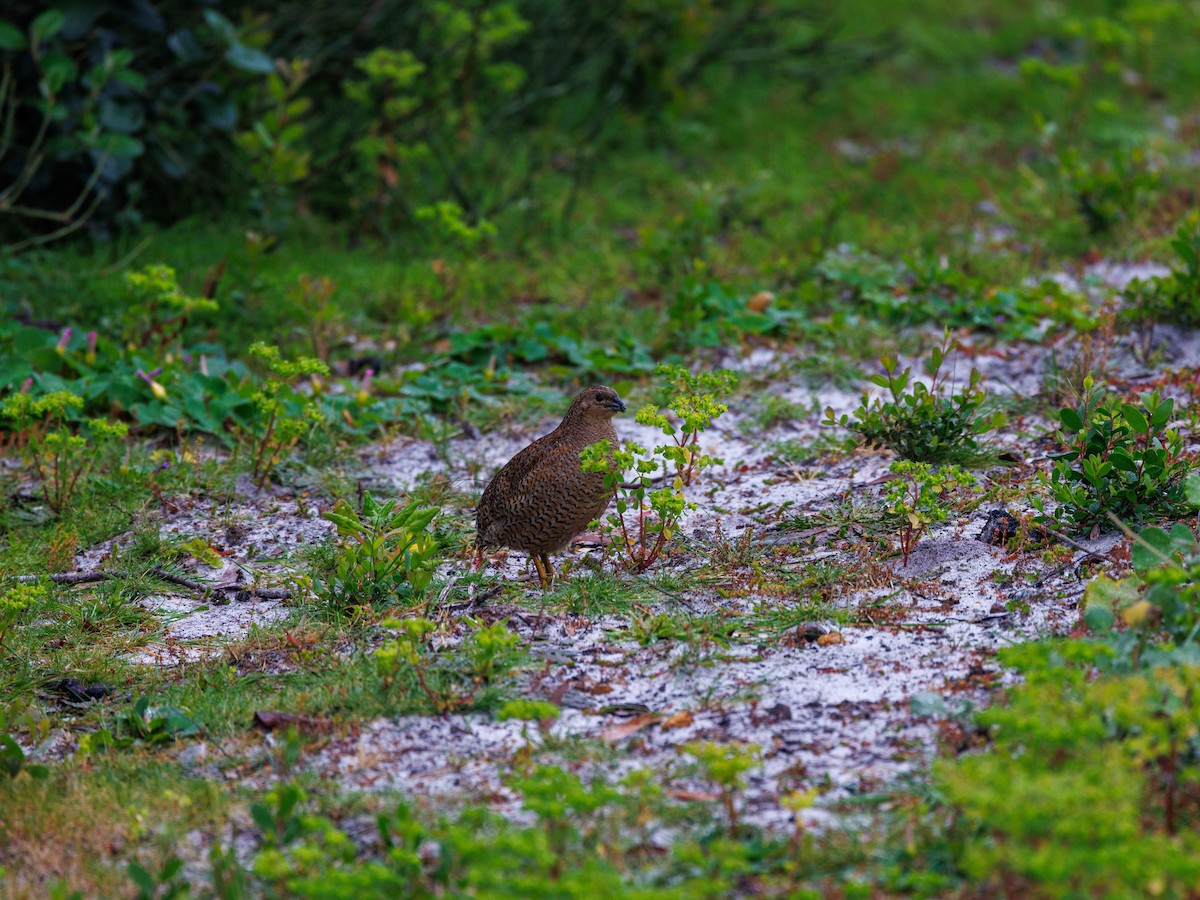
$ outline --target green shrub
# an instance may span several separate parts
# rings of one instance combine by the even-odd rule
[[[253,26],[238,28],[216,10],[162,0],[128,6],[88,1],[41,8],[42,4],[18,4],[0,20],[0,52],[7,75],[0,83],[0,103],[11,126],[0,141],[0,245],[10,252],[65,236],[87,225],[99,235],[110,236],[118,228],[139,224],[146,213],[154,217],[177,216],[240,185],[239,179],[208,177],[206,173],[228,170],[229,133],[239,119],[243,89],[274,69],[271,58],[258,47],[265,35]]]
[[[1183,442],[1179,434],[1168,427],[1174,408],[1174,399],[1162,399],[1157,392],[1144,394],[1139,405],[1125,404],[1088,376],[1077,406],[1060,410],[1061,429],[1056,436],[1068,449],[1051,457],[1054,465],[1048,478],[1043,474],[1040,479],[1058,505],[1047,514],[1043,498],[1033,500],[1041,519],[1059,521],[1081,528],[1110,524],[1110,516],[1138,522],[1185,513],[1195,508],[1185,494],[1184,480],[1192,465],[1182,454]]]
[[[888,515],[897,523],[897,532],[903,565],[906,566],[913,549],[932,524],[943,522],[949,517],[949,504],[957,490],[976,484],[974,476],[955,465],[944,465],[935,470],[928,463],[919,463],[908,460],[898,460],[888,468],[896,477],[888,481],[885,491]]]
[[[1109,671],[1195,660],[1200,647],[1200,547],[1192,528],[1180,521],[1168,530],[1156,527],[1144,528],[1134,537],[1131,558],[1134,574],[1116,581],[1100,574],[1087,585],[1082,602],[1083,620],[1101,639],[1112,655],[1102,666]],[[1200,504],[1200,476],[1191,475],[1184,486],[1191,503]]]
[[[45,10],[21,4],[0,19],[0,54],[12,77],[4,79],[0,107],[15,111],[0,150],[0,244],[14,250],[76,231],[89,222],[103,236],[148,217],[174,219],[222,201],[256,209],[267,232],[283,230],[301,192],[318,211],[348,217],[385,238],[425,228],[454,242],[474,243],[488,235],[490,217],[520,205],[519,223],[570,211],[576,188],[608,151],[627,146],[631,123],[662,124],[717,65],[739,73],[738,57],[753,52],[756,72],[772,66],[813,91],[874,62],[877,44],[838,38],[833,16],[820,4],[722,0],[697,6],[660,0],[567,8],[550,0],[476,0],[456,5],[434,0],[403,4],[260,4],[237,18],[214,7],[155,0],[130,6],[85,0]]]
[[[1200,760],[1195,741],[1196,724],[1200,719],[1200,670],[1193,665],[1156,668],[1127,676],[1106,675],[1094,680],[1088,674],[1089,653],[1072,653],[1070,647],[1048,643],[1010,651],[1003,657],[1026,673],[1027,682],[1011,690],[1005,702],[978,715],[993,740],[987,751],[936,764],[934,778],[956,818],[957,856],[963,871],[979,890],[1013,896],[1074,897],[1188,896],[1200,879]]]
[[[218,311],[218,304],[210,298],[190,296],[180,288],[175,270],[166,265],[156,264],[125,273],[124,277],[130,293],[130,301],[123,309],[124,322],[122,341],[131,347],[146,350],[157,360],[161,360],[169,350],[178,351],[177,343],[194,316]]]
[[[847,428],[858,434],[867,446],[890,449],[904,459],[923,463],[966,462],[978,458],[985,450],[975,438],[1000,426],[1005,416],[998,411],[988,414],[983,412],[986,396],[979,371],[972,367],[968,381],[953,394],[946,396],[948,373],[942,372],[946,356],[957,347],[947,330],[940,346],[934,348],[923,367],[930,381],[929,386],[911,379],[911,367],[898,372],[898,363],[892,356],[881,359],[884,374],[870,377],[872,382],[888,390],[890,398],[871,398],[864,389],[860,405],[853,413],[855,423],[846,415],[835,417],[832,407],[827,408],[823,425]]]
[[[1157,276],[1147,280],[1134,279],[1121,294],[1125,304],[1119,314],[1121,318],[1141,328],[1150,329],[1156,323],[1170,324],[1180,327],[1194,327],[1200,324],[1200,215],[1193,214],[1178,229],[1171,243],[1177,259],[1170,275]]]
[[[658,428],[672,441],[649,450],[628,439],[621,448],[614,448],[605,440],[586,448],[580,455],[583,471],[604,473],[606,487],[613,492],[615,511],[607,516],[604,523],[612,538],[609,548],[623,567],[633,572],[643,572],[655,563],[675,534],[683,514],[696,505],[686,499],[684,489],[698,472],[720,461],[701,452],[698,435],[728,408],[718,400],[733,388],[737,375],[724,370],[696,375],[681,367],[662,365],[657,368],[669,387],[669,410],[682,421],[678,426],[654,405],[642,408],[636,415],[636,422]],[[654,488],[654,474],[660,469],[666,486]],[[633,481],[625,481],[625,474],[632,469],[636,473]]]
[[[363,495],[362,510],[358,512],[344,499],[323,516],[336,525],[339,538],[332,571],[318,576],[316,591],[318,598],[340,611],[408,598],[418,598],[429,584],[438,558],[438,546],[429,527],[440,511],[435,508],[424,508],[415,500],[397,511],[395,499],[380,503],[369,492]]]

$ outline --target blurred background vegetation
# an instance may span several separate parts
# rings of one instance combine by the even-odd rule
[[[45,330],[52,348],[66,325],[110,335],[132,301],[124,274],[152,264],[171,265],[185,294],[217,302],[218,314],[192,314],[180,336],[186,346],[217,342],[235,357],[259,337],[354,368],[369,333],[372,357],[398,363],[448,357],[481,368],[490,360],[556,369],[568,379],[620,377],[688,347],[788,337],[813,343],[831,362],[813,366],[828,376],[846,361],[843,333],[861,325],[938,323],[996,331],[997,323],[1080,317],[1022,293],[1029,277],[1087,258],[1170,258],[1169,242],[1196,204],[1196,138],[1200,130],[1200,18],[1195,0],[1094,0],[949,3],[798,0],[614,0],[581,6],[534,0],[234,4],[64,1],[7,3],[0,26],[0,302],[16,321]],[[855,355],[873,356],[879,347],[860,341]]]

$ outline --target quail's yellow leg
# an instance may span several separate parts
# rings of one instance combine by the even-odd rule
[[[534,561],[537,568],[543,589],[545,590],[550,588],[555,577],[554,569],[548,554],[533,554]]]

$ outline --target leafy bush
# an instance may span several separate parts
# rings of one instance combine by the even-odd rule
[[[23,458],[35,473],[47,506],[58,515],[67,508],[79,487],[81,479],[92,469],[105,444],[125,437],[129,429],[125,423],[99,419],[88,420],[82,427],[82,433],[74,432],[66,420],[69,412],[83,407],[83,399],[67,391],[56,391],[36,399],[28,393],[11,394],[0,406],[0,416],[9,420],[16,434],[14,440],[20,446]]]
[[[266,35],[237,27],[216,10],[162,0],[132,5],[83,2],[39,10],[40,3],[19,5],[0,20],[0,48],[6,73],[0,103],[11,125],[0,145],[0,241],[10,252],[61,237],[88,225],[103,235],[119,227],[138,224],[145,211],[157,217],[182,214],[202,196],[223,195],[239,181],[206,175],[228,170],[230,129],[238,122],[243,89],[274,69],[271,58],[255,46]]]
[[[1172,324],[1178,327],[1191,328],[1200,324],[1200,215],[1193,214],[1176,232],[1170,244],[1178,258],[1170,275],[1154,277],[1148,280],[1134,279],[1121,294],[1125,304],[1120,314],[1122,318],[1148,330],[1156,323]]]
[[[332,571],[318,578],[316,593],[321,600],[342,611],[403,598],[419,597],[431,581],[439,547],[428,528],[440,511],[436,508],[424,508],[415,500],[397,511],[395,499],[380,503],[368,492],[363,497],[361,512],[357,511],[344,499],[323,516],[336,525],[339,540]]]
[[[700,433],[728,408],[718,400],[732,389],[737,375],[724,370],[696,375],[680,367],[664,365],[657,369],[670,386],[669,410],[682,421],[678,426],[656,407],[648,405],[637,412],[636,422],[659,428],[672,442],[659,445],[651,452],[631,439],[615,449],[605,440],[586,448],[580,455],[583,471],[604,473],[606,488],[614,492],[615,512],[607,516],[606,523],[613,539],[609,546],[621,565],[633,572],[643,572],[658,560],[668,542],[673,538],[684,513],[696,505],[686,499],[684,488],[698,472],[719,461],[702,453],[698,443]],[[654,474],[662,467],[662,480],[670,485],[654,489]],[[631,470],[636,473],[633,482],[625,482],[625,473]]]
[[[291,784],[279,784],[252,806],[252,817],[261,834],[261,845],[247,867],[233,854],[214,852],[213,882],[236,880],[251,894],[266,893],[276,897],[398,896],[422,898],[472,895],[494,897],[519,895],[584,900],[596,897],[663,898],[732,896],[752,878],[780,895],[796,888],[796,856],[786,843],[757,833],[742,840],[711,835],[703,804],[678,804],[667,799],[658,774],[635,769],[618,785],[583,778],[558,766],[524,766],[507,780],[531,816],[517,821],[482,807],[470,807],[432,821],[405,803],[380,813],[375,819],[379,836],[365,856],[360,845],[332,821],[310,810],[313,804],[303,789]],[[647,842],[660,823],[698,822],[706,834],[702,839],[678,841],[667,853],[645,853]],[[743,769],[740,760],[753,758],[751,749],[734,748],[730,757],[718,746],[711,756],[712,779],[735,792]]]
[[[442,714],[469,707],[478,701],[479,690],[491,688],[495,680],[521,662],[520,639],[503,623],[474,627],[460,646],[435,648],[430,639],[437,631],[437,625],[426,618],[386,619],[382,626],[398,630],[398,635],[375,651],[376,662],[386,690],[398,681],[416,682],[436,712]]]
[[[778,302],[771,292],[760,292],[748,295],[728,290],[715,280],[688,277],[677,292],[668,310],[672,338],[685,334],[690,345],[702,347],[716,347],[751,336],[783,336],[806,321],[808,315],[802,310],[790,308]]]
[[[1151,668],[1132,675],[1091,677],[1090,663],[1098,651],[1079,642],[1031,644],[1002,652],[1002,659],[1023,671],[1027,682],[1009,691],[1006,702],[979,714],[978,723],[989,730],[993,743],[986,752],[935,764],[935,780],[959,823],[951,845],[965,875],[984,892],[1016,896],[1186,896],[1200,878],[1200,760],[1193,735],[1200,716],[1200,670],[1193,665]]]
[[[695,758],[709,780],[718,787],[726,814],[730,834],[735,837],[738,832],[738,822],[736,799],[738,792],[745,787],[743,773],[761,765],[761,747],[755,745],[721,744],[706,740],[690,742],[679,748],[685,753]]]
[[[946,355],[956,347],[947,329],[940,347],[935,347],[923,367],[930,385],[911,379],[911,366],[898,373],[898,363],[892,356],[881,359],[884,374],[871,376],[871,382],[888,389],[891,399],[871,398],[864,389],[860,406],[853,413],[855,423],[846,415],[835,417],[832,407],[826,409],[825,425],[847,428],[859,434],[865,445],[890,449],[905,459],[923,463],[964,462],[977,458],[983,450],[976,437],[1001,426],[1005,418],[1001,412],[983,413],[987,394],[981,386],[982,375],[972,367],[968,382],[949,397],[945,396],[948,374],[942,371]]]
[[[1197,658],[1200,644],[1200,546],[1191,527],[1181,522],[1174,525],[1168,530],[1156,527],[1143,528],[1134,538],[1131,557],[1134,574],[1116,581],[1100,574],[1087,585],[1082,602],[1083,621],[1100,638],[1112,657],[1098,664],[1106,670],[1123,670],[1178,662],[1190,664]],[[1200,504],[1200,476],[1191,475],[1184,486],[1192,504]]]
[[[1162,399],[1157,392],[1144,394],[1139,405],[1123,404],[1101,384],[1087,377],[1077,407],[1060,409],[1061,429],[1056,436],[1068,449],[1051,457],[1054,461],[1049,478],[1040,476],[1058,505],[1051,514],[1046,512],[1044,500],[1035,497],[1034,504],[1043,520],[1055,519],[1082,528],[1109,524],[1109,516],[1140,522],[1154,518],[1181,514],[1195,508],[1185,494],[1184,479],[1193,464],[1182,455],[1183,439],[1168,426],[1174,409],[1174,399]]]
[[[898,535],[903,565],[907,566],[912,551],[931,525],[945,521],[949,514],[948,504],[956,490],[975,484],[974,476],[955,465],[946,465],[935,470],[928,464],[899,459],[888,468],[896,477],[888,481],[885,491],[888,514],[898,523]]]
[[[425,227],[456,240],[477,241],[491,228],[485,220],[519,202],[536,209],[548,193],[557,208],[569,208],[575,187],[616,140],[606,140],[617,115],[657,123],[713,68],[746,53],[816,90],[838,77],[870,65],[879,52],[874,44],[837,39],[834,19],[819,5],[721,0],[697,8],[661,1],[566,9],[548,0],[479,0],[457,5],[433,1],[395,5],[345,4],[318,8],[302,2],[261,5],[235,22],[215,8],[162,0],[124,7],[88,0],[45,10],[26,3],[0,19],[0,52],[9,72],[0,101],[15,126],[0,152],[0,242],[16,249],[67,234],[90,222],[103,234],[150,216],[170,219],[218,199],[248,194],[268,231],[281,231],[301,189],[323,212],[353,216],[379,235]]]

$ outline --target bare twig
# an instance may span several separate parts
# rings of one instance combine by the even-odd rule
[[[218,591],[247,593],[251,598],[282,600],[292,598],[292,593],[286,588],[256,588],[238,584],[221,585],[209,582],[198,581],[174,574],[159,567],[153,567],[148,573],[159,579],[202,594],[206,594]],[[55,573],[45,577],[53,583],[68,586],[135,577],[137,573],[95,571],[74,573]],[[43,579],[39,576],[25,575],[17,578],[18,583],[35,583]]]
[[[1054,538],[1064,544],[1077,550],[1085,553],[1089,556],[1098,558],[1102,560],[1108,558],[1103,555],[1091,549],[1061,533],[1045,526],[1041,526],[1041,530],[1046,534]]]

